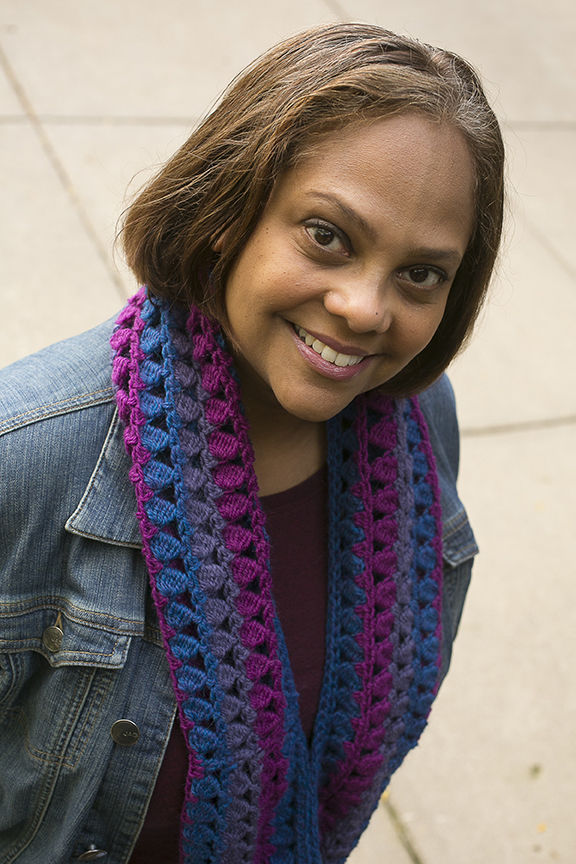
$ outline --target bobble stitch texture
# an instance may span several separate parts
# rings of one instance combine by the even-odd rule
[[[112,339],[113,375],[135,490],[145,558],[190,758],[181,833],[181,857],[184,864],[215,862],[230,864],[315,864],[345,861],[367,823],[391,775],[422,733],[436,691],[440,661],[442,556],[439,490],[425,424],[416,399],[394,401],[373,392],[359,398],[328,423],[329,512],[329,593],[325,677],[310,751],[299,722],[297,697],[284,641],[273,603],[268,544],[253,466],[253,454],[232,361],[218,327],[195,308],[187,315],[147,296],[143,288],[121,313]]]

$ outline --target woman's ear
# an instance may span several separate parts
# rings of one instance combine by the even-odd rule
[[[212,251],[218,254],[222,252],[226,242],[230,230],[230,226],[225,230],[211,243],[211,247]]]

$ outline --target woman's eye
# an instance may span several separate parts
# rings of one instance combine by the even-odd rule
[[[404,269],[400,273],[401,277],[412,283],[425,288],[435,287],[443,283],[446,278],[441,272],[429,267],[421,266]]]
[[[348,250],[345,243],[336,230],[327,225],[317,224],[313,224],[305,227],[307,232],[314,242],[325,249],[337,252],[347,252]]]
[[[333,242],[335,235],[331,230],[321,227],[316,227],[313,231],[314,238],[319,244],[324,246],[329,245]]]

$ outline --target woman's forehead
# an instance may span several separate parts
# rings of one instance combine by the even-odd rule
[[[382,216],[411,213],[416,223],[424,211],[429,211],[439,219],[449,214],[456,214],[456,222],[464,225],[469,235],[472,228],[475,194],[474,165],[464,136],[451,124],[434,121],[414,113],[354,123],[321,136],[276,183],[268,203],[268,209],[280,200],[292,200],[331,203],[352,218],[366,233],[370,233],[370,223]]]

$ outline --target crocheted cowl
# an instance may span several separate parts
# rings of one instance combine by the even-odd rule
[[[181,831],[182,862],[241,864],[343,862],[357,841],[391,775],[421,735],[437,688],[440,649],[442,556],[439,490],[426,426],[416,400],[392,400],[372,392],[361,396],[328,423],[329,521],[329,590],[325,671],[318,712],[310,747],[302,731],[288,655],[274,605],[267,535],[253,467],[253,453],[233,363],[217,325],[197,310],[176,312],[141,290],[121,313],[112,342],[115,355],[113,373],[135,490],[145,557],[189,753],[189,764]]]

